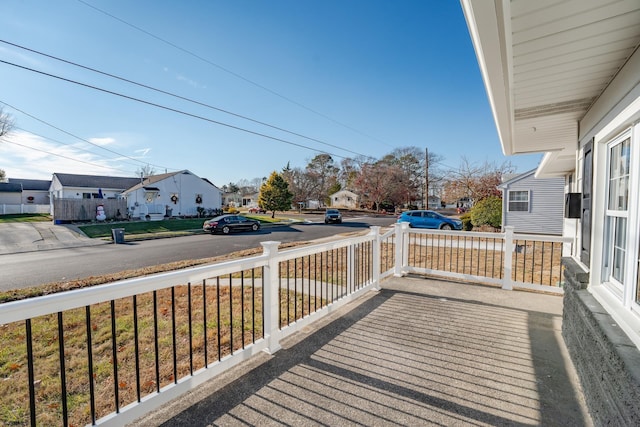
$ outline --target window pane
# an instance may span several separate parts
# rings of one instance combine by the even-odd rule
[[[518,211],[523,212],[527,212],[528,210],[528,202],[510,202],[509,205],[509,211],[516,212]]]
[[[630,159],[630,139],[628,139],[610,148],[609,186],[608,209],[613,210],[627,210],[628,206],[629,175]]]
[[[626,218],[615,218],[614,234],[613,263],[612,276],[621,283],[623,283],[625,262],[626,244]]]

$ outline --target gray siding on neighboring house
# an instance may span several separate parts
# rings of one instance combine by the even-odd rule
[[[523,174],[504,183],[499,187],[503,192],[503,226],[513,226],[516,233],[532,233],[562,235],[563,229],[564,203],[564,178],[560,177],[556,178],[536,179],[534,175],[535,170]],[[510,191],[529,191],[529,211],[509,211],[509,195]]]

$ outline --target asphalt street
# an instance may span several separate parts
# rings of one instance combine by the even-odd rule
[[[293,225],[264,227],[257,232],[239,233],[228,235],[214,235],[202,234],[162,239],[146,240],[117,245],[98,239],[88,239],[68,227],[46,223],[36,223],[31,230],[23,224],[19,227],[6,227],[10,224],[0,224],[0,291],[31,287],[53,282],[72,280],[184,260],[214,257],[245,249],[260,247],[260,242],[269,241],[292,242],[314,240],[356,231],[363,231],[373,225],[386,226],[395,222],[395,217],[358,217],[348,218],[341,224],[325,225],[321,218]],[[17,239],[16,234],[23,236]]]

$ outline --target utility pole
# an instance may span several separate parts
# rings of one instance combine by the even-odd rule
[[[429,165],[428,148],[425,148],[425,201],[424,203],[425,209],[428,209],[428,204],[429,182]]]

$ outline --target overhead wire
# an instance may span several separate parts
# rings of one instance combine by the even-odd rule
[[[99,156],[107,160],[112,161],[118,161],[127,164],[139,167],[141,165],[132,163],[124,161],[120,158],[115,158],[109,157],[103,154],[97,153],[81,147],[60,141],[50,137],[43,135],[37,133],[14,125],[14,129],[17,129],[39,137],[43,139],[73,148],[75,150],[79,150],[90,154],[95,156]],[[161,167],[156,165],[152,165],[147,162],[137,159],[135,160],[145,165]],[[98,145],[96,145],[100,148],[104,148]],[[123,154],[118,156],[123,157]],[[82,140],[84,142],[88,141]]]
[[[280,138],[272,136],[233,125],[181,110],[138,98],[92,85],[42,71],[0,59],[0,62],[12,66],[56,79],[110,94],[168,111],[176,113],[240,131],[265,138],[281,142],[290,145],[302,148],[318,153],[328,154],[335,157],[342,158],[346,157],[297,143]]]
[[[153,38],[203,62],[219,69],[233,76],[276,96],[288,102],[308,111],[360,135],[383,144],[389,147],[393,146],[379,139],[367,134],[307,106],[267,87],[247,78],[242,75],[222,66],[172,42],[129,22],[93,5],[90,4],[83,0],[76,0],[79,2],[103,14]]]
[[[93,166],[107,169],[112,170],[118,170],[123,171],[123,170],[90,162],[85,161],[81,160],[49,151],[33,147],[13,141],[7,139],[3,135],[0,139],[3,142],[12,144],[16,145],[32,150],[45,153],[45,154],[59,157]]]
[[[181,170],[174,168],[168,168],[165,166],[157,165],[142,161],[126,155],[117,152],[108,148],[101,146],[74,134],[56,126],[33,115],[26,112],[0,99],[0,103],[5,105],[37,121],[55,129],[61,132],[79,140],[114,154],[142,164],[156,167],[164,169],[175,170]],[[0,60],[1,63],[5,61]]]
[[[22,49],[48,58],[84,69],[96,73],[109,77],[150,90],[182,100],[201,106],[227,114],[258,124],[321,144],[360,156],[370,157],[361,153],[354,151],[311,137],[292,131],[261,121],[208,104],[148,85],[141,83],[110,73],[106,72],[74,62],[8,41],[0,39],[0,43],[2,43]]]

